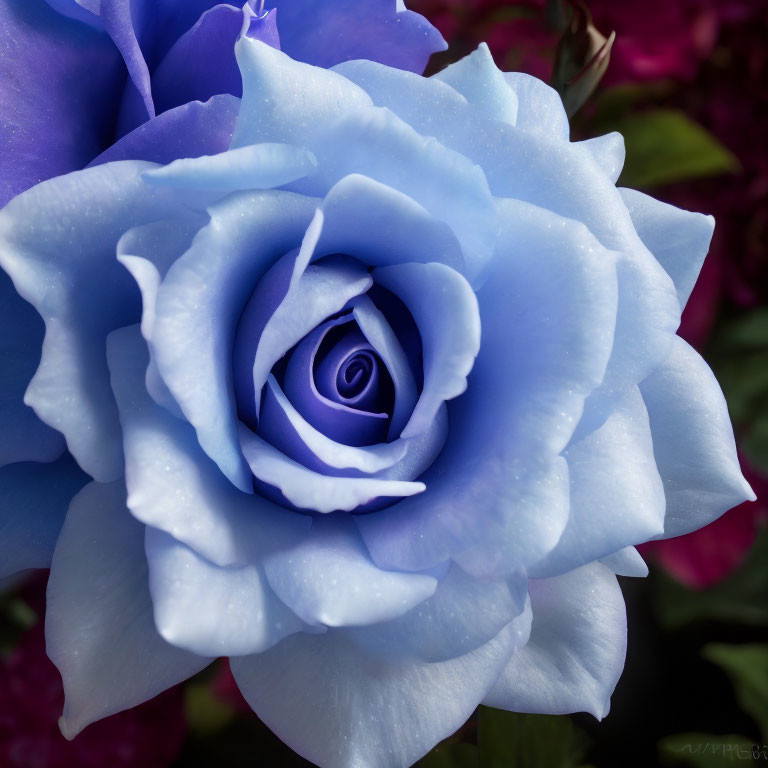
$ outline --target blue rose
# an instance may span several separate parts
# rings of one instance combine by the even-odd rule
[[[229,151],[167,163],[111,162],[42,183],[16,198],[0,214],[0,263],[46,323],[45,343],[24,401],[66,441],[69,456],[93,479],[69,502],[65,483],[42,485],[24,464],[7,467],[0,550],[17,567],[39,564],[67,509],[50,568],[46,625],[48,652],[62,673],[66,695],[62,731],[70,738],[92,721],[145,700],[223,656],[229,656],[236,681],[258,716],[292,748],[321,767],[408,766],[461,725],[480,702],[517,711],[605,715],[624,661],[625,609],[615,576],[647,573],[633,545],[694,530],[753,494],[740,473],[723,394],[703,360],[674,333],[710,241],[713,221],[614,186],[624,158],[619,135],[572,143],[558,95],[536,79],[497,71],[485,47],[430,79],[368,61],[348,61],[326,71],[297,61],[246,35],[236,44],[244,91]],[[15,450],[35,456],[37,435],[16,431]]]

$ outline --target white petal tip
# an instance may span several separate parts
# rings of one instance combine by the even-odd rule
[[[72,741],[84,728],[78,728],[73,725],[62,715],[57,722],[61,733],[67,741]]]

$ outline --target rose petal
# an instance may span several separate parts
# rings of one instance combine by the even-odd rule
[[[362,175],[350,174],[333,186],[322,201],[324,224],[316,249],[318,256],[339,253],[348,254],[371,266],[386,266],[394,263],[411,262],[440,262],[464,273],[464,261],[459,244],[449,225],[432,216],[427,210],[402,192]]]
[[[617,552],[602,558],[600,562],[618,575],[630,577],[644,577],[648,575],[648,568],[639,552],[633,547],[625,547]]]
[[[316,167],[316,161],[311,152],[290,145],[273,143],[252,145],[214,155],[207,155],[192,159],[178,159],[165,166],[148,171],[143,177],[148,183],[176,188],[190,188],[219,189],[227,192],[254,189],[267,189],[281,186],[312,173]]]
[[[47,653],[61,673],[65,692],[65,704],[60,726],[65,737],[71,739],[91,722],[142,703],[207,666],[211,660],[176,649],[164,641],[155,628],[147,579],[147,568],[143,545],[144,529],[125,509],[125,489],[122,482],[103,485],[95,482],[85,487],[72,502],[57,545],[48,582],[46,624]]]
[[[405,438],[415,437],[428,428],[442,403],[458,396],[466,390],[468,376],[480,348],[480,314],[476,297],[469,283],[457,272],[439,263],[421,264],[412,263],[379,268],[373,271],[373,281],[390,291],[403,301],[413,317],[419,330],[423,350],[424,384],[417,403],[402,433]]]
[[[265,442],[241,424],[240,437],[245,457],[255,477],[280,491],[290,504],[299,509],[313,510],[322,513],[337,511],[351,511],[379,498],[396,498],[422,493],[426,487],[423,483],[369,478],[330,477],[312,471],[293,461]]]
[[[203,452],[190,425],[156,404],[142,387],[149,354],[136,325],[111,333],[107,344],[112,382],[120,412],[125,453],[128,506],[136,518],[173,536],[218,566],[239,566],[259,562],[271,548],[288,546],[310,526],[310,519],[275,506],[263,498],[237,490]]]
[[[623,598],[614,574],[605,566],[595,563],[558,577],[528,582],[533,617],[529,642],[515,653],[483,703],[490,706],[518,712],[557,714],[586,711],[601,719],[608,713],[611,695],[623,668],[626,648],[626,618]]]
[[[191,158],[216,154],[229,148],[241,101],[228,94],[213,97],[205,103],[192,102],[168,111],[144,123],[117,141],[91,162],[91,166],[119,160],[145,160],[162,164],[170,163],[180,157]]]
[[[233,194],[209,209],[210,223],[201,229],[189,250],[173,264],[158,290],[155,325],[150,346],[162,377],[190,423],[195,427],[201,446],[236,486],[246,492],[252,491],[251,476],[241,454],[237,436],[235,397],[231,379],[233,342],[238,319],[255,285],[274,262],[299,244],[315,210],[315,201],[285,192],[269,192]],[[270,238],[263,237],[266,223],[269,227]]]
[[[393,440],[400,436],[417,402],[418,394],[416,383],[406,356],[395,334],[382,313],[367,296],[361,296],[352,301],[353,315],[362,332],[382,359],[393,381],[395,392],[395,400],[388,433],[388,439]]]
[[[580,142],[581,146],[586,147],[592,154],[595,160],[610,180],[615,183],[620,176],[624,163],[626,154],[623,136],[616,131]]]
[[[464,656],[439,663],[427,663],[408,658],[387,661],[362,651],[344,630],[330,631],[322,636],[294,635],[264,654],[234,659],[230,663],[239,688],[262,721],[292,749],[322,768],[350,768],[361,765],[376,768],[410,765],[464,723],[498,676],[515,644],[514,631],[508,627],[488,643]]]
[[[288,635],[302,630],[304,625],[272,592],[261,566],[253,565],[223,568],[208,561],[163,531],[149,527],[146,531],[146,551],[149,568],[149,585],[154,607],[155,622],[160,635],[174,646],[205,656],[232,656],[263,652]]]
[[[446,44],[437,30],[422,16],[413,12],[399,9],[393,0],[339,0],[322,6],[320,10],[312,0],[294,0],[282,3],[278,0],[266,4],[277,8],[281,46],[292,58],[322,67],[329,67],[341,61],[364,58],[374,60],[390,66],[422,73],[431,54],[446,48]]]
[[[129,275],[114,258],[117,240],[129,228],[183,210],[183,201],[175,200],[163,190],[150,189],[141,181],[141,173],[151,167],[147,163],[129,162],[96,167],[44,182],[18,196],[0,212],[0,263],[11,276],[20,295],[32,303],[47,323],[41,362],[24,398],[42,420],[63,432],[69,449],[83,468],[98,480],[110,480],[122,476],[123,462],[116,406],[109,386],[104,347],[105,336],[113,329],[139,320],[138,294]]]
[[[663,539],[691,532],[711,522],[728,510],[746,500],[755,500],[755,495],[741,472],[726,403],[715,377],[705,362],[685,341],[676,336],[676,342],[668,359],[639,386],[649,414],[654,454],[666,495],[666,512]]]
[[[439,583],[434,575],[384,571],[373,564],[351,519],[345,515],[327,515],[314,518],[312,528],[307,537],[291,548],[270,556],[265,563],[266,576],[277,595],[305,621],[310,624],[330,627],[361,626],[387,621],[405,613],[431,596]]]
[[[681,309],[685,307],[708,251],[714,227],[714,217],[690,212],[656,200],[640,192],[629,189],[620,189],[621,195],[631,215],[633,224],[644,243],[674,282]]]
[[[569,508],[568,467],[561,455],[580,416],[586,396],[601,382],[611,349],[617,297],[614,255],[602,248],[584,226],[515,200],[500,204],[502,231],[490,278],[478,293],[483,339],[465,394],[449,403],[450,435],[444,450],[423,478],[430,492],[357,521],[375,562],[383,567],[423,569],[452,557],[470,572],[497,575],[534,563],[555,546],[566,524]]]
[[[472,107],[477,115],[515,125],[517,120],[518,103],[515,92],[506,82],[504,74],[497,68],[487,45],[483,42],[476,50],[434,75],[432,79],[446,83],[463,96]]]
[[[528,571],[531,577],[556,576],[608,555],[627,546],[644,542],[660,534],[664,529],[665,501],[664,489],[655,463],[648,414],[639,391],[635,388],[602,426],[580,441],[570,445],[563,454],[568,461],[571,487],[569,520],[561,537],[554,549]]]
[[[531,613],[526,612],[528,580],[522,571],[517,571],[507,579],[492,581],[476,580],[456,565],[443,564],[437,571],[440,577],[440,583],[434,595],[400,617],[386,623],[357,630],[350,635],[354,642],[372,654],[395,661],[404,658],[437,663],[462,656],[481,647],[511,623],[515,624],[515,632],[522,644],[527,640]]]
[[[44,3],[25,0],[5,0],[0,6],[0,110],[4,118],[0,122],[0,208],[17,194],[42,180],[82,168],[109,142],[113,117],[124,76],[124,66],[107,35],[80,22],[65,18]]]

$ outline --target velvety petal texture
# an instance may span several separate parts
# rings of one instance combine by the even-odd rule
[[[522,649],[516,652],[483,702],[489,705],[514,711],[556,714],[586,711],[601,719],[608,713],[610,696],[622,671],[626,648],[626,619],[623,599],[615,577],[609,569],[597,562],[556,578],[530,581],[530,592],[532,619],[529,640]]]
[[[47,652],[63,676],[66,703],[60,725],[65,736],[71,738],[93,721],[143,702],[206,667],[210,660],[175,648],[164,641],[155,628],[147,579],[147,563],[144,556],[142,526],[132,519],[125,506],[125,490],[121,482],[109,484],[90,483],[72,502],[56,550],[48,584],[46,623]]]
[[[635,545],[698,528],[753,495],[740,471],[724,398],[705,362],[674,334],[708,245],[713,222],[614,186],[625,156],[618,134],[573,143],[558,93],[532,77],[499,71],[485,46],[430,79],[417,74],[442,42],[428,23],[395,0],[221,4],[208,0],[35,0],[26,11],[14,0],[0,11],[3,31],[25,14],[60,15],[62,39],[119,52],[126,81],[112,147],[89,155],[93,167],[41,182],[0,210],[0,312],[4,325],[0,454],[0,575],[52,562],[47,613],[47,651],[62,673],[67,697],[61,730],[70,738],[92,721],[145,700],[203,668],[213,657],[228,656],[240,690],[262,721],[298,753],[322,768],[407,768],[460,726],[480,703],[518,711],[555,714],[582,711],[604,718],[624,661],[627,623],[617,577],[648,573]],[[50,108],[65,127],[74,107],[57,93]],[[68,55],[52,61],[75,78]]]

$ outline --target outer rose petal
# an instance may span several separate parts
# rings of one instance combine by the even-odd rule
[[[120,91],[124,70],[118,54],[106,34],[58,14],[42,0],[4,0],[0,5],[0,132],[0,208],[16,194],[45,179],[81,168],[95,156],[107,142],[112,129],[111,120]]]
[[[564,455],[568,461],[570,473],[570,516],[564,532],[553,550],[529,571],[530,577],[555,576],[609,555],[625,547],[646,541],[662,532],[664,525],[665,503],[664,489],[654,460],[653,447],[647,412],[639,391],[635,387],[601,427],[567,448]]]
[[[288,635],[302,630],[305,626],[274,594],[265,577],[263,568],[257,565],[223,568],[208,561],[163,531],[147,527],[145,544],[149,570],[149,582],[154,608],[155,623],[161,636],[174,646],[205,656],[232,656],[263,652]]]
[[[609,569],[597,562],[553,579],[533,580],[529,583],[533,618],[529,643],[515,653],[496,684],[484,700],[485,705],[521,712],[557,714],[586,711],[600,719],[608,713],[611,695],[623,668],[626,646],[626,618],[623,598],[615,577]]]
[[[676,336],[676,342],[667,360],[639,386],[648,410],[653,440],[654,454],[665,489],[666,509],[663,538],[681,535],[702,527],[745,500],[753,501],[756,497],[741,472],[726,403],[715,377],[703,359],[683,340]]]
[[[165,642],[155,630],[147,581],[147,567],[143,549],[143,527],[133,519],[125,508],[125,491],[122,481],[106,485],[91,483],[76,496],[72,503],[55,552],[49,581],[46,620],[47,652],[62,674],[66,697],[64,711],[60,724],[63,734],[70,739],[93,721],[143,702],[206,667],[210,660],[177,649]]]
[[[246,699],[265,724],[293,749],[322,768],[390,768],[410,765],[464,723],[498,676],[515,645],[516,635],[511,624],[485,645],[461,657],[431,664],[405,658],[388,660],[362,651],[343,630],[330,631],[322,636],[294,635],[264,654],[230,660],[233,674]]]
[[[32,303],[47,323],[41,362],[24,398],[44,421],[64,433],[68,447],[83,469],[99,480],[112,480],[122,475],[123,465],[116,406],[109,386],[103,340],[112,329],[137,321],[139,314],[139,297],[132,279],[115,258],[115,247],[122,233],[133,226],[185,209],[184,200],[172,197],[166,190],[148,188],[141,179],[141,173],[152,166],[146,163],[124,162],[88,169],[44,182],[18,196],[0,212],[0,264],[11,275],[18,293]]]
[[[644,194],[631,189],[620,189],[622,196],[632,218],[633,225],[646,246],[674,281],[681,309],[685,307],[708,251],[715,223],[713,217],[687,211],[656,200]]]

